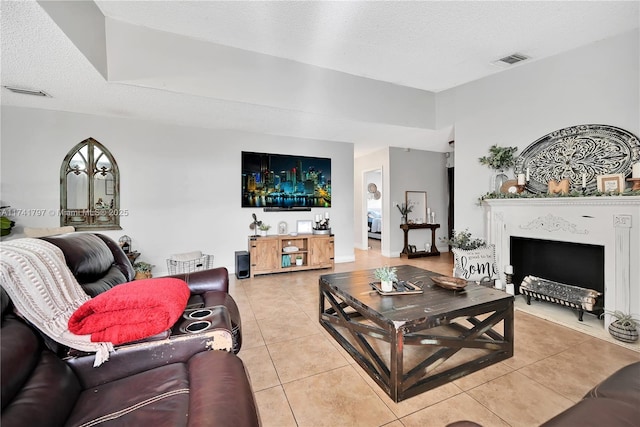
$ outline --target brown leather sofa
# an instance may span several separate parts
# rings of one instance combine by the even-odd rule
[[[40,334],[12,312],[10,300],[2,288],[1,345],[1,396],[2,411],[0,423],[3,427],[26,426],[91,426],[95,425],[168,426],[259,426],[259,419],[250,384],[242,362],[234,353],[223,351],[194,351],[191,345],[176,344],[170,350],[160,341],[122,347],[112,354],[109,361],[96,368],[92,367],[94,355],[62,359],[45,347]]]
[[[135,275],[131,264],[126,255],[117,243],[107,236],[102,234],[84,233],[68,233],[60,235],[40,238],[58,246],[64,254],[67,265],[85,292],[92,297],[106,291],[119,284],[131,281]],[[228,292],[229,288],[228,273],[227,268],[219,267],[213,269],[171,276],[186,281],[191,291],[191,296],[187,304],[187,308],[225,306],[232,321],[233,347],[233,352],[237,354],[240,350],[242,343],[241,320],[238,308],[235,302]]]
[[[541,427],[569,427],[573,426],[588,427],[637,427],[640,422],[640,361],[621,368],[592,389],[577,403],[541,425]],[[459,421],[447,425],[447,427],[483,427],[471,421]]]
[[[545,423],[540,427],[573,426],[608,426],[613,427],[638,426],[640,422],[640,361],[626,366],[617,371],[587,393],[582,400]]]

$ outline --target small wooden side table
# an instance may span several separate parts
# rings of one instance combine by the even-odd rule
[[[440,254],[435,244],[435,239],[436,229],[440,227],[440,224],[401,224],[400,227],[404,233],[404,248],[400,255],[401,257],[405,257],[409,259],[430,256],[439,256]],[[414,230],[416,229],[431,229],[431,244],[430,251],[420,251],[410,252],[408,241],[408,234],[410,230]]]

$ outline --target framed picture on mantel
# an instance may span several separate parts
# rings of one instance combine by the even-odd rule
[[[624,178],[623,174],[612,174],[608,175],[598,175],[597,180],[598,191],[605,193],[613,192],[615,193],[624,192]]]

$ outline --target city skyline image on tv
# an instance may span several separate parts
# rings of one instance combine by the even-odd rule
[[[326,208],[331,207],[331,159],[315,157],[248,152],[242,152],[242,207],[259,207],[289,209],[296,208]]]

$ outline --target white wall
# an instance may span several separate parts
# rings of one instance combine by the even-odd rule
[[[156,265],[154,274],[166,272],[166,260],[171,254],[197,250],[215,255],[215,266],[226,266],[232,273],[235,269],[234,251],[247,250],[247,238],[252,232],[249,228],[252,213],[257,213],[258,219],[272,225],[272,233],[276,233],[278,221],[288,221],[289,230],[295,230],[297,219],[312,219],[318,208],[308,212],[264,212],[260,209],[241,208],[240,151],[272,152],[332,158],[332,193],[331,224],[335,237],[335,262],[345,262],[354,260],[353,239],[353,144],[317,141],[239,132],[181,127],[148,122],[53,111],[11,107],[2,107],[1,198],[15,209],[59,209],[59,172],[61,163],[69,150],[80,141],[91,136],[106,146],[115,157],[121,176],[121,209],[128,209],[129,215],[121,218],[122,230],[103,232],[116,240],[125,233],[132,238],[133,249],[143,253],[139,259]],[[59,225],[59,217],[46,215],[42,217],[28,216],[15,217],[17,238],[23,227],[54,227]]]
[[[577,124],[599,123],[618,126],[640,136],[639,35],[637,30],[553,57],[521,65],[507,71],[437,94],[438,124],[443,126],[452,121],[455,126],[455,227],[459,231],[468,228],[475,236],[484,237],[484,216],[478,199],[489,191],[493,171],[478,162],[478,158],[487,154],[490,145],[519,146],[518,154],[537,139],[552,131]],[[397,229],[401,216],[392,203],[403,201],[405,190],[419,191],[423,183],[428,192],[428,205],[437,211],[437,221],[443,226],[439,229],[438,238],[446,236],[446,160],[442,161],[442,175],[430,175],[441,166],[430,165],[431,174],[423,175],[425,164],[443,153],[431,153],[423,158],[420,150],[405,152],[401,149],[390,149],[388,153],[383,150],[355,159],[355,247],[364,246],[366,228],[361,214],[366,196],[363,192],[362,174],[368,170],[382,168],[385,191],[383,195],[384,218],[382,255],[396,257],[402,248],[402,233]]]
[[[470,83],[440,94],[438,116],[455,117],[455,228],[461,230],[468,228],[474,235],[483,236],[483,212],[478,204],[478,198],[489,191],[492,171],[478,162],[478,158],[487,154],[490,145],[519,146],[518,154],[537,139],[555,130],[578,124],[605,124],[620,127],[640,136],[639,79],[640,72],[639,61],[639,32],[637,30],[553,57],[528,64],[523,64],[505,72]]]
[[[67,151],[77,143],[91,136],[107,146],[116,158],[122,174],[121,207],[130,210],[130,216],[121,218],[122,231],[107,232],[114,238],[126,233],[133,238],[134,248],[144,253],[141,259],[157,264],[157,271],[165,270],[165,258],[172,253],[199,249],[216,255],[216,265],[225,265],[233,272],[233,252],[247,247],[248,226],[252,212],[275,227],[279,221],[286,220],[292,230],[297,219],[313,218],[313,213],[272,213],[240,208],[240,150],[332,157],[333,182],[332,229],[336,236],[336,262],[354,260],[353,246],[366,245],[366,224],[363,213],[366,206],[363,175],[366,170],[383,169],[383,256],[396,256],[402,248],[402,234],[398,227],[400,215],[391,202],[404,200],[404,190],[428,191],[428,205],[436,210],[440,237],[446,233],[446,173],[441,153],[385,149],[354,160],[353,145],[228,131],[217,131],[52,111],[2,107],[1,199],[15,208],[50,209],[59,207],[59,167]],[[455,223],[457,229],[469,228],[475,235],[484,236],[482,209],[477,205],[478,198],[488,191],[492,172],[477,162],[492,144],[519,146],[519,153],[538,138],[554,130],[582,123],[599,123],[618,126],[640,136],[639,78],[639,34],[637,30],[550,58],[518,66],[510,70],[437,94],[438,122],[443,126],[453,119],[455,126]],[[59,225],[59,218],[21,217],[17,219],[17,233],[22,226],[42,227]]]

